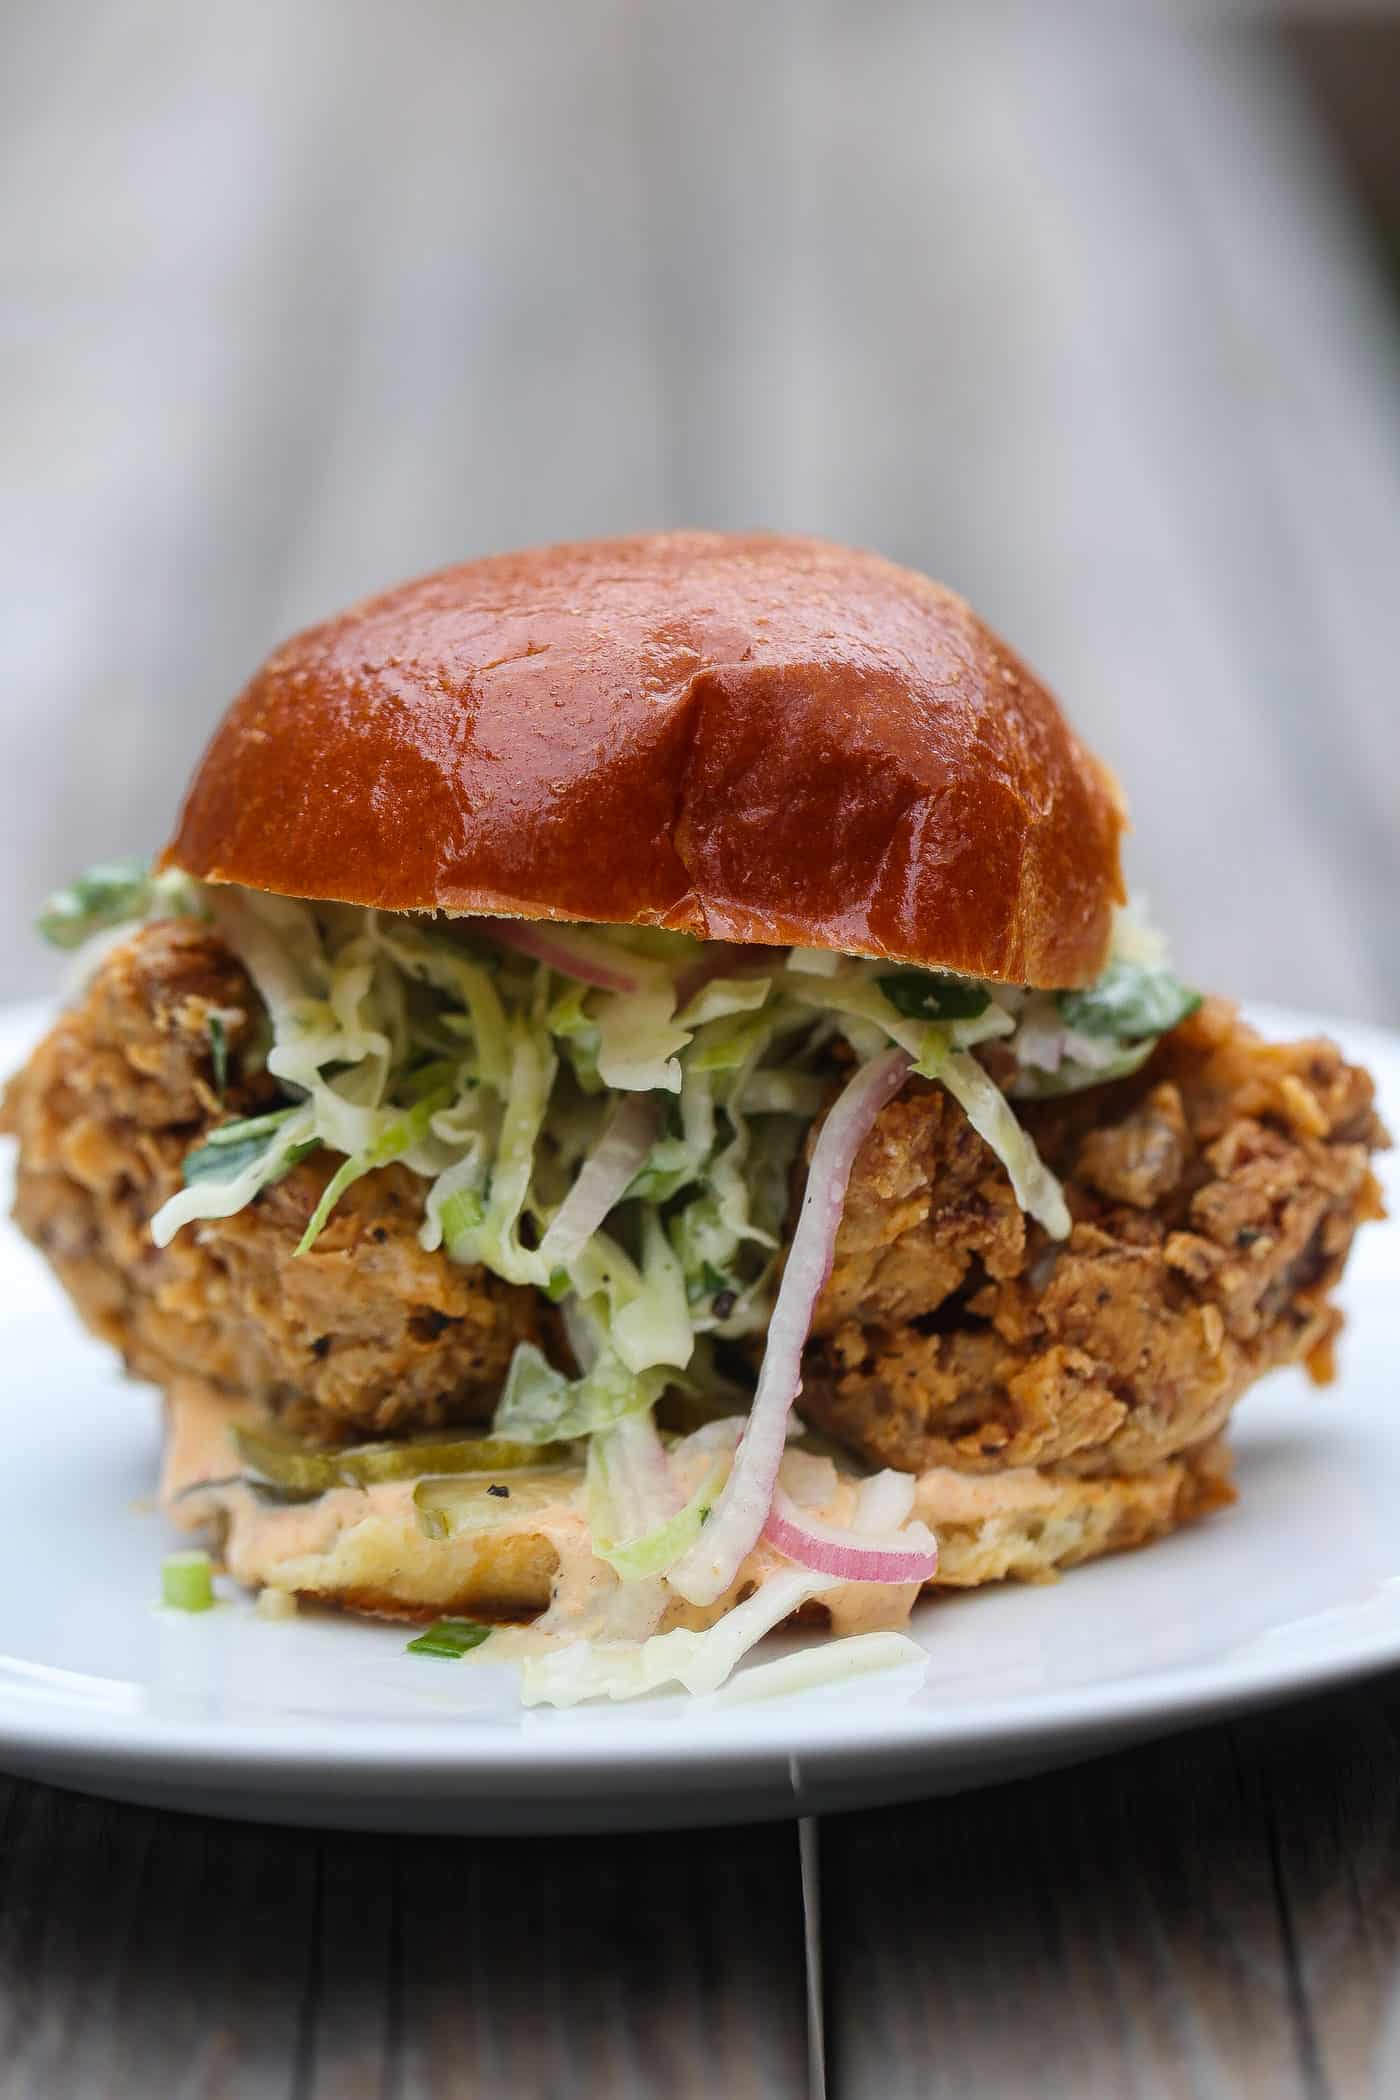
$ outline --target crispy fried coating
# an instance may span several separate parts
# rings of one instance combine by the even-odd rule
[[[914,1084],[883,1112],[856,1165],[831,1277],[818,1309],[800,1404],[807,1417],[873,1462],[915,1471],[948,1466],[977,1474],[1036,1465],[1087,1477],[1137,1473],[1215,1436],[1245,1387],[1273,1366],[1300,1361],[1324,1381],[1341,1315],[1330,1299],[1358,1224],[1382,1212],[1369,1154],[1385,1143],[1369,1078],[1326,1041],[1268,1045],[1217,1000],[1166,1037],[1140,1075],[1060,1101],[1020,1107],[1042,1154],[1063,1180],[1075,1225],[1061,1246],[1021,1215],[1001,1167],[942,1089]]]
[[[241,1076],[262,1012],[249,980],[214,932],[190,921],[152,923],[105,958],[81,1001],[61,1018],[7,1091],[2,1126],[21,1140],[14,1216],[51,1262],[90,1328],[119,1351],[131,1371],[164,1386],[182,1372],[263,1402],[300,1426],[326,1435],[359,1435],[489,1417],[516,1342],[539,1337],[542,1301],[533,1293],[419,1247],[424,1183],[401,1166],[380,1168],[349,1187],[312,1251],[296,1258],[296,1244],[336,1162],[322,1153],[310,1157],[237,1216],[188,1225],[164,1251],[149,1238],[150,1216],[181,1184],[181,1161],[214,1125],[268,1106],[278,1089],[264,1078]],[[216,1089],[209,1019],[220,1015],[233,1077],[222,1102]]]
[[[1167,1491],[1165,1463],[1211,1450],[1239,1394],[1268,1368],[1297,1361],[1325,1379],[1340,1316],[1330,1298],[1358,1224],[1381,1211],[1369,1153],[1384,1142],[1367,1077],[1327,1042],[1266,1045],[1217,1001],[1168,1036],[1136,1077],[1019,1111],[1065,1186],[1075,1226],[1060,1246],[1022,1216],[1002,1168],[943,1089],[915,1081],[882,1112],[855,1165],[831,1277],[817,1309],[801,1404],[808,1417],[866,1460],[920,1473],[1044,1480],[1053,1501],[1074,1481],[1154,1482],[1147,1536],[1229,1492],[1197,1493],[1198,1466]],[[235,1217],[187,1226],[164,1251],[150,1241],[149,1218],[180,1184],[182,1159],[219,1121],[256,1112],[278,1097],[254,1051],[263,1016],[249,980],[213,931],[191,922],[158,922],[112,952],[9,1089],[2,1124],[21,1139],[15,1217],[51,1261],[87,1322],[138,1373],[164,1386],[190,1376],[329,1438],[370,1435],[488,1417],[517,1342],[552,1339],[554,1314],[542,1296],[420,1248],[423,1182],[394,1165],[352,1184],[311,1253],[294,1250],[335,1161],[315,1154]],[[1074,1504],[1093,1553],[1126,1541],[1118,1498]],[[217,1013],[229,1049],[230,1084],[219,1098],[208,1022]],[[1005,1572],[1033,1572],[1040,1535],[1010,1550]],[[1084,1556],[1062,1539],[1044,1564]]]

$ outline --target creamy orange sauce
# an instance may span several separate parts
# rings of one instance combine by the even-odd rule
[[[949,1468],[935,1468],[918,1476],[914,1512],[937,1533],[939,1524],[975,1524],[991,1517],[1041,1509],[1054,1492],[1038,1468],[1016,1468],[992,1475],[964,1474]]]
[[[509,1647],[522,1653],[554,1641],[586,1637],[592,1621],[617,1593],[617,1576],[591,1549],[578,1468],[533,1477],[528,1495],[517,1492],[478,1528],[446,1539],[425,1536],[418,1521],[412,1480],[330,1490],[311,1502],[281,1505],[262,1502],[242,1480],[229,1481],[239,1462],[228,1433],[233,1422],[257,1420],[259,1412],[191,1382],[172,1388],[162,1498],[168,1516],[187,1530],[224,1522],[223,1554],[228,1572],[245,1588],[270,1587],[326,1597],[382,1584],[411,1604],[430,1610],[461,1595],[479,1556],[499,1555],[512,1537],[542,1540],[557,1561],[546,1624],[521,1641],[513,1631]],[[838,1635],[897,1628],[907,1621],[918,1585],[844,1584],[823,1593],[820,1600]],[[748,1558],[731,1590],[711,1606],[697,1609],[676,1596],[668,1601],[659,1630],[682,1626],[700,1629],[722,1617],[742,1596],[792,1565],[763,1543]],[[850,1523],[857,1483],[829,1468],[803,1476],[803,1500],[828,1523]],[[710,1459],[699,1454],[679,1468],[684,1493],[697,1488]],[[493,1638],[493,1652],[499,1660],[504,1645]],[[207,1493],[187,1492],[209,1481]]]
[[[543,1540],[559,1557],[556,1588],[567,1595],[586,1582],[588,1564],[599,1566],[587,1550],[587,1527],[576,1497],[582,1474],[560,1471],[550,1476],[548,1498],[516,1492],[466,1537],[430,1539],[419,1526],[412,1479],[332,1489],[308,1502],[280,1504],[262,1501],[237,1474],[239,1461],[228,1432],[235,1422],[260,1419],[259,1412],[193,1383],[172,1387],[162,1499],[168,1517],[186,1530],[223,1524],[223,1559],[229,1574],[247,1588],[273,1587],[333,1598],[340,1591],[369,1590],[425,1610],[450,1605],[479,1556],[499,1549],[513,1535]]]

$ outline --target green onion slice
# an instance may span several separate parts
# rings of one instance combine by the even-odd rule
[[[167,1555],[161,1565],[161,1599],[165,1606],[187,1612],[200,1612],[210,1609],[216,1601],[212,1584],[212,1564],[209,1556],[205,1551],[189,1550]]]
[[[408,1643],[406,1652],[456,1660],[482,1644],[489,1636],[492,1628],[467,1619],[444,1618],[436,1621],[420,1635]]]

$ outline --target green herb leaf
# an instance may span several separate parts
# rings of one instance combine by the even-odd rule
[[[183,1163],[183,1177],[186,1187],[208,1180],[230,1180],[262,1154],[277,1131],[296,1111],[291,1107],[257,1117],[238,1120],[219,1126],[209,1133],[204,1144],[187,1154]]]
[[[947,972],[932,972],[908,968],[877,979],[879,990],[901,1015],[920,1020],[951,1021],[976,1018],[986,1011],[991,1002],[989,995],[977,981]]]
[[[299,1111],[295,1106],[256,1117],[225,1123],[209,1133],[204,1144],[187,1154],[183,1163],[183,1176],[186,1187],[205,1181],[230,1181],[263,1154],[281,1126]],[[277,1179],[318,1148],[321,1141],[314,1137],[288,1147],[277,1171]]]
[[[735,1279],[725,1274],[708,1261],[703,1261],[698,1274],[691,1274],[687,1280],[687,1299],[692,1304],[726,1298],[732,1302],[738,1297],[739,1286]]]
[[[68,886],[52,893],[36,921],[40,934],[53,945],[67,949],[78,947],[95,933],[141,918],[148,909],[152,890],[150,871],[145,861],[133,858],[98,863]]]
[[[207,1134],[205,1143],[211,1147],[238,1145],[248,1140],[268,1137],[296,1111],[295,1104],[253,1117],[233,1120],[217,1126]]]
[[[208,1143],[187,1154],[183,1163],[183,1179],[187,1188],[208,1180],[224,1181],[233,1179],[265,1151],[268,1141],[266,1137],[253,1137],[239,1142],[218,1144]]]
[[[492,1628],[469,1620],[445,1618],[433,1623],[425,1632],[408,1643],[406,1652],[456,1660],[481,1644],[489,1637]]]
[[[1185,987],[1169,973],[1126,961],[1115,961],[1089,988],[1057,994],[1056,1005],[1068,1026],[1085,1035],[1133,1041],[1167,1032],[1199,1008],[1202,995]]]

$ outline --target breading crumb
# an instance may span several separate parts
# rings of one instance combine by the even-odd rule
[[[347,1191],[312,1255],[298,1260],[294,1250],[335,1162],[323,1147],[233,1218],[201,1221],[158,1251],[148,1234],[151,1215],[181,1184],[182,1161],[218,1122],[260,1112],[279,1097],[273,1080],[236,1078],[239,1051],[260,1010],[247,976],[213,929],[193,921],[159,921],[145,927],[106,956],[79,1004],[63,1015],[8,1090],[2,1121],[20,1141],[15,1219],[52,1263],[86,1321],[138,1375],[164,1386],[186,1372],[274,1407],[289,1426],[315,1435],[366,1436],[480,1420],[490,1414],[517,1342],[541,1339],[552,1312],[534,1292],[419,1246],[425,1184],[399,1164],[366,1175]],[[226,1016],[231,1080],[220,1103],[207,1087],[207,1014],[214,1007]]]
[[[1063,1178],[1075,1228],[1057,1248],[1023,1218],[1006,1178],[954,1102],[935,1086],[912,1086],[883,1111],[853,1170],[843,1223],[804,1371],[803,1413],[872,1462],[916,1472],[950,1466],[984,1475],[1017,1466],[1066,1467],[1079,1476],[1134,1475],[1218,1433],[1244,1389],[1274,1366],[1300,1361],[1325,1377],[1341,1316],[1331,1297],[1358,1225],[1377,1212],[1378,1194],[1368,1155],[1385,1143],[1369,1077],[1326,1042],[1266,1044],[1217,1000],[1166,1038],[1136,1078],[1019,1110],[1048,1164]]]

